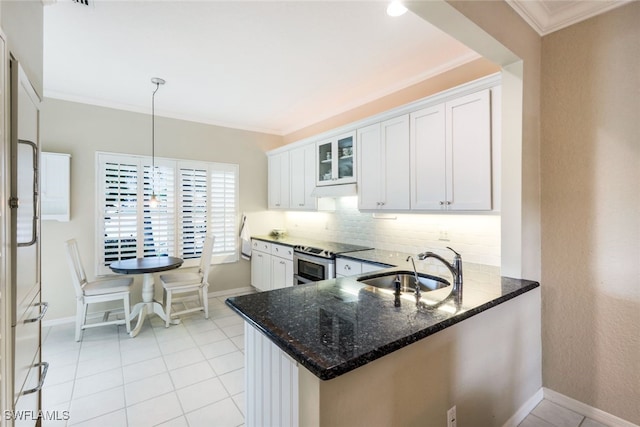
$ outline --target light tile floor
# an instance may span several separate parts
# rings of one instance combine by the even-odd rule
[[[74,324],[43,328],[43,360],[48,361],[50,366],[43,392],[43,409],[47,411],[69,411],[69,421],[44,421],[43,426],[144,427],[148,426],[183,427],[244,426],[243,354],[244,344],[242,320],[224,304],[225,297],[209,298],[210,318],[205,320],[201,312],[181,317],[182,322],[167,329],[156,315],[146,321],[139,335],[133,339],[128,336],[124,326],[86,329],[82,342],[74,342]],[[544,399],[518,427],[607,427],[602,424],[560,406]]]
[[[181,316],[182,323],[166,329],[160,317],[150,316],[136,338],[130,338],[123,326],[108,326],[85,330],[83,340],[78,343],[74,341],[74,324],[43,328],[43,360],[48,361],[50,365],[43,393],[43,410],[56,412],[58,421],[44,421],[43,426],[79,426],[139,427],[154,426],[181,427],[242,426],[244,422],[243,364],[244,334],[242,320],[224,304],[225,297],[209,299],[210,319],[205,319],[201,312]],[[63,420],[63,411],[69,411],[69,420]]]
[[[519,425],[519,427],[608,427],[603,424],[572,411],[548,400],[542,400],[534,409]]]

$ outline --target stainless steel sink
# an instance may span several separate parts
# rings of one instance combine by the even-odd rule
[[[391,273],[372,275],[359,278],[358,281],[374,287],[395,290],[395,284],[397,278],[400,282],[400,292],[415,292],[415,277],[413,272],[405,271],[397,271]],[[436,290],[450,285],[450,283],[444,279],[437,277],[424,274],[418,274],[419,283],[421,292],[426,292]]]

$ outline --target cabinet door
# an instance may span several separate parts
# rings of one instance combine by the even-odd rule
[[[443,103],[435,106],[423,109],[410,114],[410,124],[411,128],[410,137],[411,166],[410,176],[411,208],[418,210],[439,210],[443,208],[446,199],[445,168],[446,161],[445,144],[445,107]]]
[[[271,255],[262,252],[254,251],[252,255],[251,264],[251,283],[253,287],[262,291],[270,290],[271,286]]]
[[[382,198],[381,190],[384,171],[382,167],[381,151],[381,139],[380,124],[379,123],[357,130],[358,162],[358,207],[362,210],[379,209]]]
[[[446,141],[448,164],[450,168],[447,172],[446,192],[447,191],[446,203],[451,210],[491,210],[491,131],[490,102],[489,89],[454,100],[446,104]]]
[[[356,182],[356,155],[355,132],[349,132],[321,142],[317,143],[317,180],[316,184],[319,186],[352,183]]]
[[[410,172],[409,115],[404,115],[399,117],[382,122],[380,126],[382,139],[380,157],[382,161],[382,174],[380,208],[384,210],[402,210],[410,208],[410,192],[409,188]]]
[[[336,183],[338,184],[355,182],[356,178],[356,164],[353,159],[356,159],[356,153],[355,132],[351,132],[346,134],[338,136],[335,140],[337,157],[334,162],[334,176],[337,177]]]
[[[291,193],[290,208],[295,209],[315,210],[316,206],[316,198],[311,195],[315,187],[315,146],[312,144],[304,147],[297,148],[290,151],[290,183]]]
[[[293,286],[293,261],[284,259],[279,257],[271,256],[271,277],[272,289],[276,289]]]
[[[328,140],[317,143],[317,185],[328,185],[332,184],[334,180],[333,169],[334,158],[336,154],[334,152],[335,148],[332,140]]]
[[[270,209],[285,209],[289,208],[289,181],[290,177],[289,162],[289,152],[285,152],[269,156],[268,165],[268,205]]]

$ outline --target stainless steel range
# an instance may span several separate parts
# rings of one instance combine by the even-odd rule
[[[373,249],[369,247],[333,242],[313,242],[307,245],[300,245],[294,246],[294,284],[302,284],[335,278],[335,259],[337,254]]]

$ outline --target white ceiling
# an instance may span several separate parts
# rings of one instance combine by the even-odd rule
[[[376,1],[96,1],[87,7],[68,0],[60,0],[44,7],[44,96],[147,113],[151,112],[152,79],[157,76],[168,80],[156,95],[156,115],[279,134],[286,134],[395,91],[478,57],[475,53],[410,12],[396,19],[386,16],[386,2]]]

